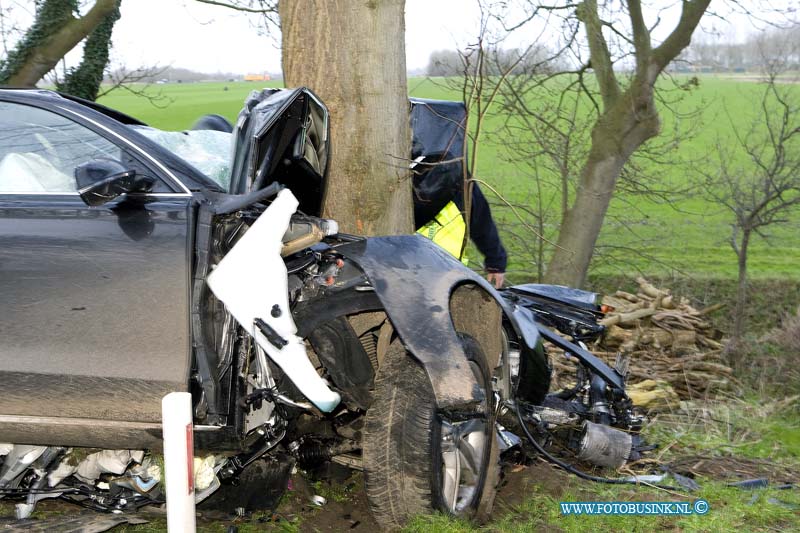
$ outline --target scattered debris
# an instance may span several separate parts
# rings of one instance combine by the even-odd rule
[[[630,481],[640,483],[649,483],[647,484],[659,483],[663,481],[667,478],[667,474],[658,474],[656,475],[637,475],[631,476],[624,478],[626,481]]]
[[[304,476],[298,473],[299,474],[292,478],[293,482],[293,489],[303,496],[304,499],[317,507],[321,507],[327,504],[327,499],[322,496],[315,493],[313,488],[305,478]]]
[[[669,482],[671,478],[681,488],[687,491],[692,492],[700,489],[700,485],[694,480],[686,476],[668,470],[662,474],[644,474],[630,476],[622,479],[632,482],[646,484],[656,484],[664,482]]]
[[[700,486],[695,480],[687,476],[682,475],[671,471],[671,475],[676,482],[683,488],[686,490],[691,491],[699,490]]]
[[[0,519],[0,529],[11,528],[16,531],[51,533],[99,533],[107,531],[126,523],[132,525],[147,524],[148,520],[129,514],[102,514],[91,512],[86,512],[67,516],[60,516],[43,519],[36,519],[14,520]]]
[[[756,478],[754,479],[748,479],[740,481],[728,483],[728,486],[739,488],[745,490],[750,490],[767,487],[769,484],[768,478]]]

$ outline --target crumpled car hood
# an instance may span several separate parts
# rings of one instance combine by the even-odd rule
[[[327,172],[329,155],[329,129],[327,108],[308,88],[302,87],[294,89],[265,89],[251,93],[237,119],[233,133],[234,138],[230,193],[241,194],[262,188],[274,182],[282,183],[290,189],[300,202],[300,210],[314,216],[319,216]]]

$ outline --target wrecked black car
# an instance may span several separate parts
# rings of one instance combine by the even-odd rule
[[[328,111],[308,88],[254,91],[230,133],[215,131],[163,132],[103,106],[45,90],[0,90],[0,413],[0,498],[16,499],[18,518],[28,516],[38,500],[54,496],[102,511],[129,511],[163,500],[158,452],[161,445],[161,397],[172,391],[189,391],[193,397],[196,501],[222,499],[232,507],[258,507],[265,493],[232,486],[241,478],[263,477],[281,491],[293,466],[328,460],[364,471],[366,489],[374,514],[383,527],[401,526],[411,516],[436,509],[478,519],[490,511],[500,473],[499,452],[515,443],[497,419],[511,408],[523,424],[581,420],[633,428],[620,370],[607,367],[584,348],[553,334],[539,308],[543,297],[555,316],[576,306],[549,289],[496,292],[486,281],[421,236],[363,238],[339,233],[335,221],[320,218],[329,154]],[[586,369],[577,388],[548,403],[550,371],[542,343],[547,336],[575,355]],[[591,439],[604,438],[584,422],[580,446],[598,452]],[[626,461],[634,447],[629,438],[612,451]]]

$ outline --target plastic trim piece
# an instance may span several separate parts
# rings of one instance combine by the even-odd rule
[[[340,395],[329,388],[327,384],[317,373],[306,352],[303,340],[296,335],[297,329],[289,308],[288,295],[288,279],[286,267],[281,256],[282,238],[298,205],[298,201],[288,189],[284,189],[220,262],[207,278],[209,287],[242,327],[252,335],[257,343],[311,402],[324,412],[331,412],[341,401]],[[258,319],[262,321],[287,342],[284,346],[271,342],[255,324]],[[276,304],[282,313],[270,313]]]

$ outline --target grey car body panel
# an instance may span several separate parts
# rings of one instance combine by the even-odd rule
[[[4,440],[18,444],[53,445],[95,448],[101,445],[108,449],[141,449],[150,448],[157,449],[162,446],[161,424],[153,422],[121,422],[83,418],[70,418],[59,416],[21,416],[0,414],[0,434]]]
[[[115,116],[45,91],[0,91],[0,100],[46,109],[91,130],[139,158],[146,173],[166,184],[168,193],[128,195],[98,207],[88,207],[76,193],[46,194],[0,193],[0,417],[0,439],[19,443],[137,447],[149,445],[159,436],[141,427],[160,426],[161,410],[160,400],[167,392],[188,390],[191,356],[189,332],[189,273],[191,266],[195,199],[185,189],[217,190],[215,185],[192,167],[115,120]]]
[[[545,298],[553,301],[562,303],[570,306],[595,312],[599,312],[599,305],[600,295],[597,293],[564,286],[545,284],[532,284],[515,285],[509,288],[509,291],[525,295],[531,295]]]
[[[77,195],[49,196],[0,195],[0,293],[3,299],[0,317],[0,413],[6,415],[57,416],[113,421],[158,422],[161,415],[160,399],[166,392],[187,390],[190,363],[188,271],[190,247],[187,219],[191,198],[153,198],[150,202],[114,201],[96,208],[87,207]],[[16,442],[33,441],[22,436]],[[36,438],[36,444],[48,443]]]
[[[615,389],[622,392],[625,390],[624,379],[616,370],[610,367],[595,355],[578,345],[570,342],[565,339],[560,335],[550,330],[544,326],[538,325],[541,335],[547,340],[580,360],[583,364],[587,366],[596,374]]]
[[[427,239],[417,236],[397,236],[372,238],[336,247],[338,251],[359,265],[370,280],[396,331],[407,349],[424,367],[430,379],[438,407],[446,410],[480,402],[484,397],[467,360],[460,340],[454,328],[449,311],[450,295],[455,286],[466,281],[481,282],[480,278]],[[423,313],[426,319],[420,320]]]

